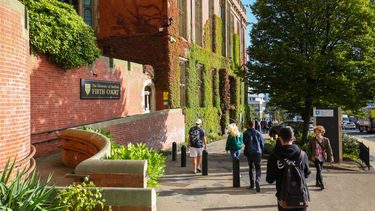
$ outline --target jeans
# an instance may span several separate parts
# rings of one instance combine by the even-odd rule
[[[319,161],[318,159],[315,159],[314,163],[317,171],[316,176],[316,184],[319,185],[323,184],[322,171],[323,165],[323,161]]]
[[[241,150],[236,150],[238,151],[230,151],[231,155],[232,158],[236,158],[239,159],[240,151]]]
[[[260,182],[261,174],[261,166],[260,168],[261,157],[256,156],[254,157],[247,157],[249,168],[249,174],[250,182],[250,186],[254,186],[254,182],[253,171],[255,165],[256,177],[256,181],[259,182]]]
[[[307,208],[297,208],[287,209],[280,206],[278,202],[278,210],[281,211],[307,211]]]

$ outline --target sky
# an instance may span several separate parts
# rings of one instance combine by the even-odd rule
[[[247,16],[247,22],[250,23],[255,23],[256,21],[255,17],[252,15],[250,7],[247,5],[251,5],[256,1],[254,0],[241,0],[241,1],[245,7],[246,8]],[[251,29],[251,25],[248,25],[247,28],[247,33],[246,31],[247,36],[246,41],[248,47],[250,44],[250,38],[249,34]]]

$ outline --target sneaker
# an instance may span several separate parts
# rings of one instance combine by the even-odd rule
[[[201,168],[197,168],[198,173],[199,172],[202,172]]]
[[[260,186],[258,181],[255,182],[256,186],[256,192],[260,192]]]
[[[194,170],[193,173],[196,174],[199,172],[196,170]]]
[[[325,187],[323,183],[320,185],[321,190],[325,189]]]

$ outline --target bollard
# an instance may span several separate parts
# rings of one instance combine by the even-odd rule
[[[207,150],[203,150],[202,159],[202,175],[208,175],[208,154]]]
[[[240,170],[239,159],[233,158],[233,187],[240,187]]]
[[[177,159],[177,146],[176,142],[173,142],[172,145],[172,161],[176,161]]]
[[[181,167],[186,167],[186,146],[183,145],[181,148]]]

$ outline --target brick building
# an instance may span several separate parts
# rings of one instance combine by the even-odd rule
[[[245,39],[246,12],[240,0],[130,0],[60,0],[66,3],[72,4],[87,24],[93,27],[103,56],[90,66],[65,70],[47,59],[46,55],[38,54],[30,56],[29,52],[26,17],[24,7],[17,1],[0,0],[0,18],[1,36],[5,38],[0,40],[2,46],[0,60],[0,74],[1,91],[0,108],[0,169],[9,156],[27,160],[21,164],[27,165],[31,147],[30,143],[37,148],[37,157],[58,151],[61,143],[58,137],[59,132],[65,128],[102,122],[109,129],[113,129],[118,137],[114,140],[124,144],[131,142],[145,142],[159,149],[169,148],[172,141],[182,142],[186,132],[181,130],[188,128],[197,117],[213,124],[206,124],[208,132],[218,133],[219,122],[236,121],[243,115],[244,93],[245,88],[236,73],[246,61],[246,43]],[[120,83],[120,97],[116,99],[81,99],[80,79],[107,81]],[[158,113],[154,111],[184,107],[184,115],[179,111]],[[137,115],[132,124],[127,120],[122,122],[116,119]],[[156,124],[143,124],[152,121]]]

